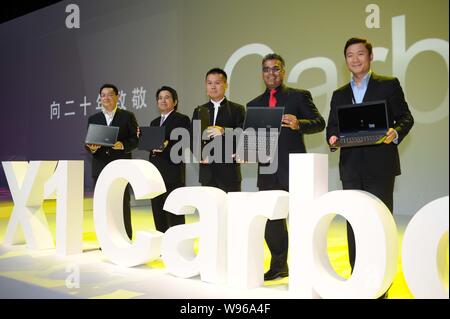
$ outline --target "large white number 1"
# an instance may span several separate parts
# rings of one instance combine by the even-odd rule
[[[82,161],[59,161],[55,172],[45,185],[45,198],[51,198],[56,192],[56,253],[62,256],[82,253],[82,235],[83,213],[84,166]]]

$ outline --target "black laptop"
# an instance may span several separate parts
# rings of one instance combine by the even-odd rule
[[[386,134],[389,128],[388,116],[386,104],[386,101],[375,101],[339,106],[337,107],[338,127],[338,141],[332,146],[339,147],[349,147],[382,144],[386,137]]]
[[[152,151],[150,150],[158,149],[162,150],[164,148],[165,132],[165,126],[151,126],[149,127],[140,127],[140,135],[139,140],[138,149],[143,150]]]
[[[279,107],[271,108],[267,106],[263,106],[259,107],[247,107],[246,114],[243,127],[244,131],[241,138],[238,147],[237,154],[239,158],[249,162],[259,161],[257,154],[263,154],[272,158],[278,142],[279,133],[281,128],[284,111],[284,107]]]
[[[85,144],[93,144],[111,147],[116,143],[119,131],[119,127],[94,124],[89,124],[87,134],[85,140]]]

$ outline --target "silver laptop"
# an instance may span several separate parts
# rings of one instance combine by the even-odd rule
[[[284,112],[284,107],[278,107],[271,108],[267,106],[263,106],[259,107],[247,107],[243,128],[244,129],[243,133],[239,139],[237,150],[237,158],[246,162],[267,162],[274,158],[278,143],[278,139],[282,123],[282,119]]]
[[[85,144],[93,144],[111,147],[116,143],[119,131],[119,127],[102,125],[94,124],[89,124],[85,140]]]
[[[141,134],[139,140],[138,149],[150,151],[156,149],[164,149],[165,131],[165,126],[151,126],[149,127],[140,127]]]
[[[346,105],[338,106],[337,110],[338,126],[338,141],[332,146],[339,147],[350,147],[381,144],[385,140],[387,132],[389,128],[388,116],[387,112],[386,101],[375,101]]]

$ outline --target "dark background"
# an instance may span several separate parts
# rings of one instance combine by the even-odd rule
[[[56,1],[54,0],[16,0],[12,1],[8,1],[2,2],[0,13],[0,24],[26,14],[43,8],[56,3],[61,2],[61,0]]]

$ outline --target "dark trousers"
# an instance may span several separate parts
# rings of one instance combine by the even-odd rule
[[[393,211],[393,195],[395,179],[395,176],[391,177],[367,180],[361,179],[363,180],[342,181],[344,191],[345,190],[353,189],[358,190],[363,190],[368,192],[374,195],[380,199],[389,209],[392,215]],[[352,271],[355,263],[356,253],[355,240],[353,231],[351,226],[347,221],[347,236],[349,255],[349,259]]]
[[[213,179],[212,179],[206,183],[202,183],[201,182],[202,186],[206,186],[215,187],[220,189],[227,193],[230,192],[240,192],[241,190],[241,182],[234,183],[230,184],[226,184],[219,180]]]
[[[163,233],[168,229],[173,226],[183,224],[185,223],[185,215],[176,215],[171,213],[164,210],[163,209],[164,204],[169,194],[175,189],[184,185],[166,185],[166,193],[163,194],[152,199],[151,200],[152,209],[153,213],[153,217],[156,230],[157,230]]]
[[[132,238],[132,228],[131,217],[130,198],[130,194],[131,188],[130,184],[127,184],[127,185],[124,192],[123,199],[123,216],[124,224],[127,235],[131,240]],[[95,186],[97,182],[97,178],[94,178],[94,186]]]
[[[288,255],[288,231],[287,226],[286,219],[281,219],[277,220],[267,220],[265,230],[265,239],[271,254],[270,269],[276,271],[287,271],[288,269],[287,261]],[[273,185],[269,186],[263,186],[259,187],[259,191],[270,190],[283,190],[288,191],[287,187],[284,187],[280,185]]]

